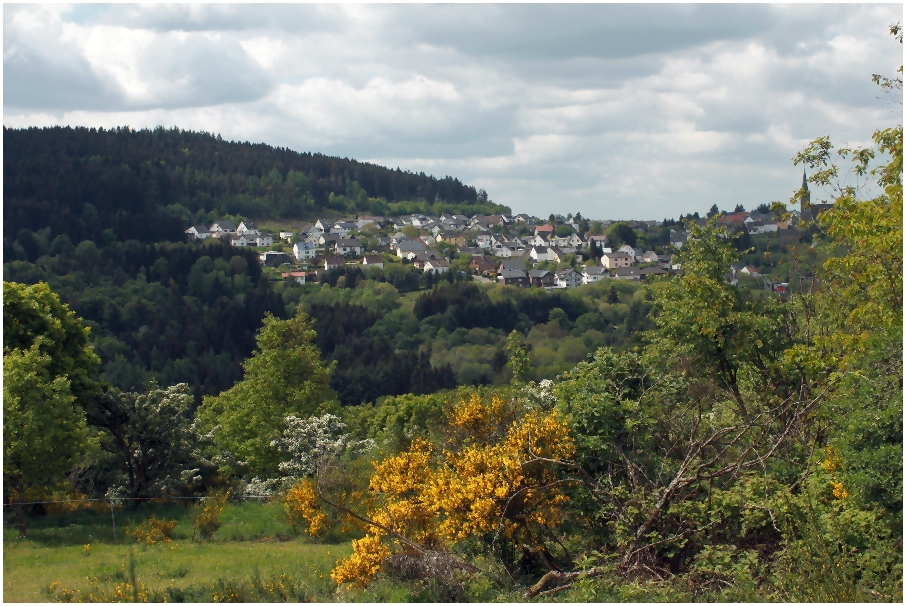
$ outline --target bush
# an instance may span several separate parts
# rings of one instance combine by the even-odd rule
[[[177,520],[162,520],[152,517],[151,519],[143,521],[138,527],[127,529],[125,534],[134,536],[137,542],[145,542],[151,545],[161,542],[170,542],[172,537],[172,532],[178,522]]]
[[[211,491],[205,499],[196,505],[197,512],[194,518],[192,539],[194,540],[197,531],[203,538],[208,539],[222,526],[221,515],[227,503],[230,493],[229,489],[224,492],[215,492]]]

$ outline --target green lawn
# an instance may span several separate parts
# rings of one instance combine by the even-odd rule
[[[191,512],[182,505],[147,507],[142,511],[117,514],[117,539],[113,540],[110,516],[83,511],[43,518],[29,517],[28,539],[20,539],[14,527],[7,524],[4,531],[3,598],[5,602],[50,601],[59,598],[63,589],[109,596],[117,585],[129,582],[129,553],[134,553],[134,568],[138,585],[144,585],[150,599],[173,599],[211,602],[216,593],[242,601],[329,601],[336,587],[329,575],[337,560],[351,553],[348,540],[331,544],[316,544],[307,538],[295,538],[283,519],[280,504],[246,503],[228,506],[223,516],[223,525],[210,541],[191,541]],[[123,535],[123,528],[152,515],[164,519],[179,519],[171,542],[152,545],[136,544],[132,538]],[[51,594],[48,587],[57,584]]]

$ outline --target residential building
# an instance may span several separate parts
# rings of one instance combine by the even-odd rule
[[[521,269],[505,269],[498,272],[497,277],[499,283],[506,285],[511,285],[523,287],[527,287],[529,283],[527,272]]]
[[[583,282],[583,278],[582,275],[572,268],[565,269],[555,272],[555,286],[565,288],[572,288],[580,286]]]
[[[300,271],[295,271],[293,272],[284,272],[280,275],[286,280],[293,280],[301,284],[306,284],[306,272]]]
[[[425,273],[430,272],[438,274],[445,273],[450,270],[450,263],[445,259],[430,259],[424,263],[423,270]]]
[[[620,267],[613,270],[614,278],[619,279],[638,281],[641,279],[640,270],[635,267]]]
[[[612,269],[624,267],[630,267],[632,264],[632,258],[629,254],[622,252],[614,252],[612,253],[606,253],[602,255],[601,262],[604,267],[608,269]]]
[[[520,257],[514,257],[510,259],[504,259],[499,262],[497,269],[498,274],[505,270],[510,269],[518,269],[524,271],[526,268],[524,260]]]
[[[335,242],[334,250],[338,255],[349,256],[357,256],[362,254],[363,249],[359,241],[355,239],[340,239]]]
[[[419,240],[405,240],[399,242],[396,246],[396,250],[398,258],[407,258],[411,259],[417,252],[424,252],[427,248],[423,242]]]
[[[263,247],[273,246],[274,242],[272,234],[265,232],[261,232],[244,234],[250,242],[254,241],[254,246]]]
[[[372,267],[378,267],[383,268],[384,264],[383,257],[380,255],[364,255],[362,262],[363,266]]]
[[[655,267],[642,268],[638,269],[641,280],[647,280],[651,276],[667,275],[670,273],[664,269],[660,267],[655,266]]]
[[[325,270],[328,270],[344,266],[345,262],[344,258],[335,256],[325,256]]]
[[[213,223],[208,227],[209,231],[212,235],[217,234],[234,234],[236,231],[236,224],[227,220],[221,220]]]
[[[259,259],[262,265],[269,267],[285,264],[289,264],[291,261],[291,256],[285,252],[275,251],[267,251],[259,254]]]
[[[258,229],[254,223],[250,221],[244,221],[239,224],[236,230],[237,235],[241,235],[258,234]]]
[[[541,262],[548,261],[549,259],[548,249],[544,247],[538,247],[534,246],[530,249],[529,253],[532,259],[536,262]]]
[[[596,282],[601,279],[609,278],[611,277],[609,273],[605,268],[597,266],[586,266],[582,272],[583,284],[590,284]]]
[[[293,254],[297,260],[309,260],[314,258],[317,253],[317,249],[316,245],[310,242],[296,242],[293,247]]]
[[[528,273],[529,279],[532,286],[541,287],[553,287],[555,283],[555,277],[552,272],[545,270],[530,270]]]
[[[211,236],[210,230],[206,227],[202,225],[193,225],[184,232],[192,239],[205,239]]]
[[[487,255],[476,255],[471,258],[468,267],[481,275],[487,275],[492,272],[494,272],[496,268],[494,259]]]

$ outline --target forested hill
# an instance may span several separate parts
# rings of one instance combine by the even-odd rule
[[[329,209],[342,213],[401,214],[407,212],[509,212],[508,208],[491,203],[484,192],[448,176],[444,179],[316,153],[303,153],[262,144],[229,142],[210,134],[174,129],[133,130],[126,127],[113,130],[64,127],[12,129],[4,128],[4,245],[7,259],[17,256],[10,247],[16,239],[28,255],[30,238],[21,231],[35,232],[49,227],[54,235],[66,234],[73,243],[88,239],[96,242],[136,240],[146,243],[181,240],[189,224],[204,224],[226,215],[282,218],[312,216]]]

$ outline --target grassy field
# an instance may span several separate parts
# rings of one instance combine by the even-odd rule
[[[130,554],[133,559],[136,582],[148,599],[175,601],[331,601],[336,586],[328,576],[336,561],[350,553],[349,540],[317,544],[306,538],[296,538],[283,518],[280,504],[245,503],[226,507],[223,517],[224,524],[210,541],[191,541],[191,510],[181,505],[148,506],[133,512],[117,512],[117,536],[115,540],[109,513],[83,511],[39,517],[28,516],[28,539],[21,539],[8,518],[4,529],[3,598],[5,602],[45,602],[69,596],[114,596],[117,588],[130,587]],[[123,530],[151,516],[180,521],[173,532],[173,541],[152,545],[138,544]]]

